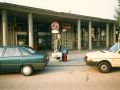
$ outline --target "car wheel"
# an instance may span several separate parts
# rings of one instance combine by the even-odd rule
[[[21,69],[21,73],[26,76],[30,76],[33,72],[33,68],[31,66],[27,65],[25,67],[24,65]]]
[[[98,67],[99,71],[103,73],[107,73],[110,72],[111,67],[109,63],[107,62],[103,62],[99,63]]]

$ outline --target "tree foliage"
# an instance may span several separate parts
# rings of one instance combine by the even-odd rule
[[[116,13],[115,18],[117,20],[116,25],[117,23],[117,27],[120,31],[120,0],[118,0],[118,5],[116,9]]]

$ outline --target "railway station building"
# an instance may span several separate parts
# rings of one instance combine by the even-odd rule
[[[62,45],[70,50],[78,50],[78,51],[87,49],[89,50],[99,48],[108,48],[116,42],[117,40],[118,32],[117,34],[115,20],[99,18],[98,17],[86,16],[77,14],[61,12],[57,12],[55,11],[37,8],[7,3],[0,3],[0,45],[6,46],[7,45],[18,45],[20,44],[29,45],[29,46],[39,50],[52,50],[55,43],[54,44],[56,37],[57,34],[60,35]],[[54,24],[56,23],[57,25],[57,33],[53,33]],[[53,23],[53,27],[52,25]]]

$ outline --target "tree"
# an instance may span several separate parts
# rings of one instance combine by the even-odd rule
[[[120,0],[118,0],[118,7],[116,8],[116,12],[115,19],[117,20],[116,25],[117,25],[117,29],[120,30]]]

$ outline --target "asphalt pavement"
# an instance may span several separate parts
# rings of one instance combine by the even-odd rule
[[[67,62],[60,62],[56,60],[51,58],[49,63],[47,67],[43,68],[45,69],[40,71],[35,72],[32,76],[23,76],[22,74],[18,73],[6,73],[0,74],[0,90],[120,90],[120,77],[119,79],[120,73],[120,69],[116,69],[111,71],[113,72],[105,74],[101,73],[100,73],[96,67],[87,66],[84,61],[83,59],[85,55],[86,51],[82,52],[71,52],[68,54],[68,58]]]

